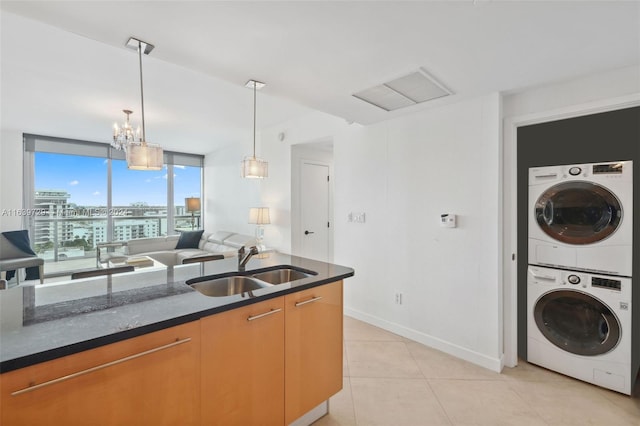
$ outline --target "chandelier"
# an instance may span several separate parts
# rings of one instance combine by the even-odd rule
[[[118,123],[114,123],[113,141],[111,142],[111,146],[117,150],[126,150],[126,146],[131,143],[140,138],[140,127],[138,126],[134,133],[133,127],[130,122],[130,115],[134,112],[126,109],[122,111],[126,114],[126,119],[122,126],[118,126]]]

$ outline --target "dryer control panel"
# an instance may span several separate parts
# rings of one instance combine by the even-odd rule
[[[592,284],[591,282],[592,287],[598,287],[616,290],[621,291],[621,281],[619,280],[600,277],[592,277]]]

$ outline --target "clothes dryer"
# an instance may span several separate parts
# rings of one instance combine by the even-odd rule
[[[529,206],[528,240],[529,264],[564,268],[630,277],[632,273],[632,206],[633,200],[632,161],[580,164],[529,168]]]
[[[529,266],[527,288],[527,361],[587,382],[630,395],[633,384],[631,369],[631,310],[631,279],[533,266]]]

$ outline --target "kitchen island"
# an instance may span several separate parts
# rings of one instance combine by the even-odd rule
[[[305,357],[314,362],[340,357],[337,365],[329,365],[333,375],[342,381],[342,280],[355,274],[351,268],[277,253],[252,257],[243,275],[252,275],[283,266],[309,272],[304,278],[221,297],[208,297],[193,289],[186,282],[198,277],[237,274],[237,260],[233,258],[204,263],[137,271],[131,273],[38,286],[22,286],[0,292],[0,380],[2,384],[2,420],[20,418],[6,416],[26,411],[12,404],[22,397],[27,409],[32,405],[43,412],[43,403],[59,396],[62,400],[51,407],[56,416],[67,415],[68,424],[80,424],[87,419],[74,414],[66,404],[65,392],[74,393],[74,410],[80,409],[77,398],[90,395],[101,404],[120,411],[120,415],[97,423],[113,424],[132,419],[124,415],[131,410],[138,424],[171,424],[175,419],[161,411],[174,411],[180,415],[180,424],[251,424],[251,418],[263,418],[259,408],[267,401],[271,407],[278,407],[274,400],[282,388],[283,410],[267,424],[291,424],[309,403],[304,401],[306,384],[296,383],[295,377],[305,377]],[[144,402],[153,398],[159,417],[144,412]],[[283,380],[264,389],[258,382],[267,370],[270,380]],[[242,381],[224,387],[216,386],[225,377],[245,377]],[[11,388],[10,379],[24,382],[24,387]],[[324,348],[313,341],[325,342],[328,353],[317,357]],[[257,359],[268,359],[269,363],[259,369]],[[92,377],[98,382],[95,394],[91,393]],[[117,390],[105,389],[113,378]],[[240,342],[249,346],[229,349]],[[129,394],[130,398],[125,403],[120,395]],[[307,377],[311,381],[323,381],[318,377]],[[139,405],[130,403],[138,395]],[[62,363],[58,375],[52,373]],[[38,397],[38,393],[47,393],[46,398]],[[95,401],[84,401],[88,408]]]

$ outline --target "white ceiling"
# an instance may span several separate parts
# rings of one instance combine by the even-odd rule
[[[190,135],[194,140],[244,137],[251,124],[251,93],[243,86],[250,77],[267,83],[267,87],[258,93],[260,125],[273,125],[314,109],[365,125],[438,105],[497,91],[512,91],[628,66],[640,66],[640,2],[532,1],[466,1],[353,2],[349,1],[232,2],[192,1],[1,1],[1,10],[33,19],[104,44],[94,49],[119,56],[121,68],[112,62],[92,72],[91,81],[99,87],[108,83],[95,83],[119,78],[131,82],[122,95],[108,87],[112,103],[80,106],[87,112],[95,108],[96,124],[124,108],[123,99],[137,106],[137,61],[130,59],[135,53],[123,46],[131,35],[157,46],[150,56],[145,58],[145,99],[149,105],[149,123],[161,118]],[[354,93],[420,69],[425,69],[455,93],[451,96],[388,113],[353,97]],[[162,98],[151,99],[156,88],[153,73],[156,62],[164,63],[163,79],[173,74],[173,84],[161,84],[162,90],[170,93],[153,116],[152,108]],[[3,73],[8,60],[30,61],[29,54],[10,53],[3,27]],[[73,52],[73,62],[100,62],[90,47]],[[209,152],[213,144],[195,143],[190,152]],[[78,85],[78,81],[54,82],[61,92],[76,90],[63,85]],[[57,109],[73,108],[64,102],[57,102]],[[180,99],[183,91],[189,93],[188,101]],[[3,97],[7,90],[3,75]],[[44,72],[38,78],[48,78]]]

